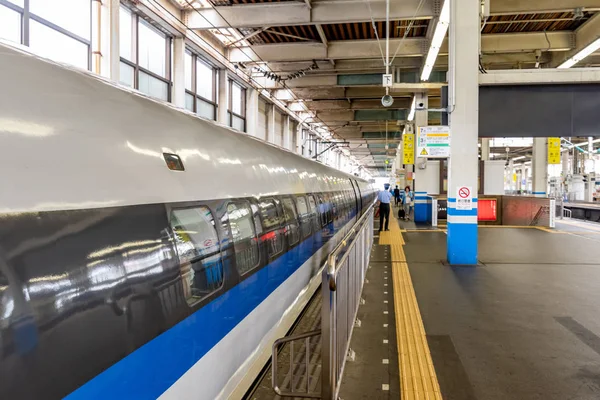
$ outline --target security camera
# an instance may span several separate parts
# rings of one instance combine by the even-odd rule
[[[424,110],[425,108],[425,106],[423,102],[420,102],[416,104],[416,109],[419,110]]]

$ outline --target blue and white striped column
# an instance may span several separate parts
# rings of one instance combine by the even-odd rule
[[[448,179],[447,261],[452,265],[477,265],[478,244],[477,217],[478,163],[479,58],[479,36],[480,24],[479,20],[480,4],[479,0],[445,0],[450,2],[449,49],[449,118],[451,134],[451,156],[449,160]],[[465,210],[456,209],[456,199],[460,187],[468,187],[472,198],[471,209]]]
[[[472,210],[460,210],[456,208],[456,198],[448,198],[447,219],[447,259],[450,264],[456,264],[460,265],[477,264],[477,243],[478,237],[477,214],[477,208],[478,202],[476,197],[472,199]]]
[[[427,222],[427,205],[428,199],[427,192],[414,192],[414,222]]]

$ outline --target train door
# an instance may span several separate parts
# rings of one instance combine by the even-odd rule
[[[359,186],[357,181],[355,180],[353,180],[354,185],[357,199],[358,209],[358,214],[361,214],[363,209],[363,205],[362,194]]]

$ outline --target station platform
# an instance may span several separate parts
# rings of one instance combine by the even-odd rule
[[[389,232],[378,232],[378,221],[375,221],[373,246],[357,317],[360,322],[353,331],[339,396],[342,400],[383,399],[446,399],[455,400],[488,399],[600,399],[600,321],[597,317],[600,306],[600,238],[600,225],[569,219],[556,222],[556,229],[537,227],[482,226],[479,230],[479,265],[472,267],[448,266],[446,262],[446,230],[415,225],[412,221],[400,221],[392,218]],[[265,376],[265,384],[251,399],[275,398],[269,384],[270,377]],[[315,305],[311,305],[306,315],[316,318]],[[314,325],[303,322],[302,326],[314,329]]]
[[[396,323],[396,329],[388,331],[390,371],[382,377],[390,380],[390,389],[394,387],[394,350],[400,359],[399,389],[402,394],[377,392],[377,381],[369,372],[379,368],[370,349],[382,336],[354,334],[351,346],[357,355],[355,362],[348,364],[341,394],[342,399],[393,398],[502,399],[600,399],[600,321],[597,317],[600,304],[600,244],[600,225],[576,221],[557,221],[557,229],[517,227],[480,227],[479,232],[480,265],[473,267],[445,266],[446,240],[444,229],[420,229],[413,224],[394,220],[402,237],[397,240],[395,230],[381,233],[376,249],[389,242],[392,248],[402,247],[391,257],[393,284],[390,291],[396,299],[388,323]],[[369,285],[380,285],[375,276],[365,287],[366,304],[369,304]],[[389,265],[378,260],[374,251],[370,274],[380,264]],[[363,323],[367,323],[370,313],[362,309]],[[423,337],[427,346],[423,350],[417,347]],[[407,308],[415,294],[415,309]],[[434,372],[427,368],[429,360],[433,362]]]

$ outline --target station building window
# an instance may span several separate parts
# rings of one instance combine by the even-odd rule
[[[58,0],[54,1],[42,0],[0,0],[0,38],[30,47],[32,52],[55,61],[69,64],[84,69],[90,69],[91,61],[91,21],[92,15],[91,6],[92,0]]]
[[[201,116],[212,120],[216,120],[216,115],[217,105],[216,101],[217,81],[217,70],[203,60],[197,55],[189,51],[185,52],[185,73],[186,95],[186,108],[190,111],[194,112]]]
[[[120,7],[120,25],[119,29],[120,41],[120,83],[136,89],[143,93],[161,100],[169,101],[171,83],[170,78],[171,38],[157,29],[125,7]]]
[[[228,108],[229,122],[229,126],[240,131],[246,131],[246,89],[234,81],[230,80],[229,83],[229,103]]]

